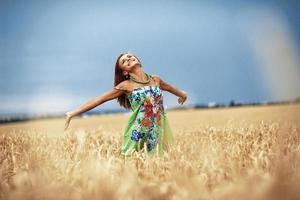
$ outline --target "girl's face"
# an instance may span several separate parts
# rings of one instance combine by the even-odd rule
[[[118,63],[119,61],[119,67],[124,71],[130,71],[134,65],[135,66],[137,64],[141,65],[140,64],[140,63],[136,56],[134,54],[130,53],[125,53],[127,54],[122,55],[119,60]]]

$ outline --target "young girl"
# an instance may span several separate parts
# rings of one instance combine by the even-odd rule
[[[66,112],[65,117],[65,130],[67,130],[71,119],[75,116],[91,109],[107,101],[117,98],[118,103],[123,107],[132,111],[123,135],[122,148],[121,153],[124,159],[127,155],[131,155],[134,151],[138,151],[142,149],[146,150],[147,154],[152,155],[155,151],[161,156],[164,150],[167,150],[169,146],[174,140],[165,111],[163,104],[163,95],[162,90],[168,91],[179,97],[177,102],[182,105],[187,100],[187,93],[174,87],[168,83],[164,81],[158,75],[150,75],[143,70],[141,63],[137,56],[136,56],[131,53],[125,53],[118,56],[115,66],[115,73],[114,86],[112,90],[107,92],[100,96],[90,100],[77,109],[70,112]]]

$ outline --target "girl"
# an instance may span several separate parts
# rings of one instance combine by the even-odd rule
[[[90,100],[77,109],[65,113],[65,131],[68,128],[70,121],[73,117],[89,110],[105,102],[116,98],[119,104],[126,109],[131,109],[131,114],[124,132],[122,144],[122,149],[121,153],[123,157],[130,155],[135,151],[138,151],[144,148],[149,156],[156,152],[160,155],[162,155],[163,151],[168,149],[169,144],[173,142],[173,136],[165,111],[163,104],[163,95],[162,90],[168,91],[179,97],[177,102],[182,105],[187,100],[187,93],[174,87],[168,83],[162,80],[159,76],[146,73],[143,69],[140,61],[137,56],[131,53],[121,53],[117,59],[115,66],[115,73],[114,86],[112,90],[107,92],[100,96]]]

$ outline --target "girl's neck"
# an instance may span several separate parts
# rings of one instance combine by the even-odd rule
[[[137,80],[139,80],[143,81],[147,79],[147,77],[144,72],[142,68],[141,67],[137,67],[135,68],[134,68],[132,72],[129,73],[130,76]]]

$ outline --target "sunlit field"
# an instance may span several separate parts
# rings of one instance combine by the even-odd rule
[[[192,110],[166,111],[175,139],[175,144],[161,158],[157,157],[148,158],[143,151],[136,153],[129,159],[124,162],[120,154],[123,130],[129,118],[129,114],[119,114],[81,118],[77,117],[73,119],[67,132],[63,131],[64,119],[35,120],[28,122],[0,125],[0,189],[1,199],[240,199],[300,199],[300,104],[287,105],[227,108],[200,110]]]

